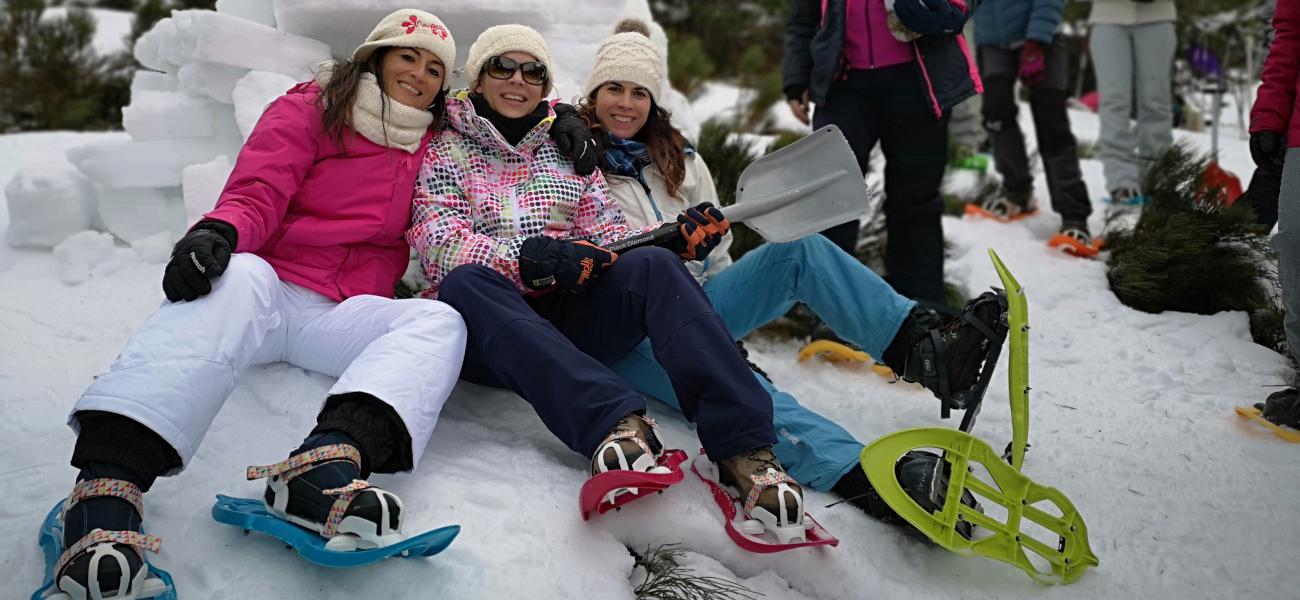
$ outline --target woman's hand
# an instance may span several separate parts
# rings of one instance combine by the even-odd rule
[[[613,264],[618,254],[584,240],[562,240],[540,235],[526,239],[522,244],[519,255],[519,275],[525,286],[535,290],[542,290],[554,286],[576,293],[584,288]]]
[[[165,269],[162,285],[166,297],[173,302],[194,300],[211,292],[211,281],[221,275],[227,267],[236,244],[237,232],[234,227],[224,222],[212,220],[199,222],[174,246],[171,258]]]
[[[587,124],[578,114],[576,109],[571,105],[558,102],[553,108],[557,116],[550,128],[549,132],[561,154],[571,159],[576,173],[583,176],[592,174],[597,166],[598,153],[595,141]]]
[[[723,213],[710,203],[704,202],[681,213],[677,218],[682,233],[682,245],[673,249],[685,260],[704,260],[711,251],[720,243],[723,236],[729,231],[730,223]]]

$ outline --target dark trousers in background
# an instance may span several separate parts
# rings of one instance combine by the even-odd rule
[[[943,304],[943,235],[941,219],[943,207],[939,192],[947,161],[947,116],[938,120],[933,113],[915,64],[908,63],[877,69],[848,71],[846,78],[833,84],[823,105],[817,105],[814,117],[814,128],[834,124],[843,131],[865,176],[871,151],[879,141],[885,158],[884,182],[887,241],[885,259],[887,278],[896,291],[907,297]],[[852,256],[855,252],[860,222],[854,221],[822,232]]]
[[[1035,127],[1039,151],[1047,181],[1052,209],[1066,221],[1073,223],[1085,222],[1091,213],[1091,203],[1080,171],[1076,140],[1072,133],[1066,106],[1068,74],[1068,52],[1058,37],[1047,49],[1044,81],[1029,89],[1029,103]],[[1018,75],[1020,50],[986,45],[977,47],[977,60],[984,85],[983,118],[989,136],[996,169],[1003,179],[1003,192],[1009,200],[1023,206],[1030,201],[1033,191],[1033,178],[1022,132],[1018,125],[1015,86]]]
[[[575,452],[591,457],[601,440],[623,416],[646,409],[646,400],[607,367],[649,336],[655,359],[666,369],[685,417],[697,424],[699,438],[711,459],[721,460],[751,449],[774,444],[772,399],[756,380],[706,296],[675,254],[660,248],[643,248],[625,253],[582,293],[554,292],[537,298],[523,298],[508,279],[488,267],[467,264],[454,270],[442,281],[438,298],[461,312],[469,331],[462,378],[475,383],[509,388],[531,404],[551,432]]]

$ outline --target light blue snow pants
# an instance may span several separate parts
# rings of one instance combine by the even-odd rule
[[[1113,192],[1121,188],[1138,189],[1147,167],[1172,144],[1172,95],[1170,83],[1176,43],[1175,24],[1171,21],[1134,25],[1096,24],[1092,27],[1090,47],[1100,98],[1099,112],[1100,122],[1099,144],[1107,191]],[[1130,117],[1134,110],[1136,104],[1136,133]]]
[[[738,339],[786,313],[796,302],[804,302],[839,335],[859,346],[876,358],[880,357],[915,304],[894,291],[884,280],[822,236],[812,235],[794,242],[762,245],[702,285],[704,291],[734,338]],[[829,490],[840,478],[857,464],[863,444],[831,420],[799,404],[794,397],[776,388],[765,377],[754,375],[773,397],[774,421],[778,442],[774,450],[789,474],[804,486],[821,491]],[[637,391],[675,407],[679,406],[666,372],[654,359],[649,344],[644,342],[611,368]]]

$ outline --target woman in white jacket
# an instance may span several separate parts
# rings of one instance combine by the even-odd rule
[[[1172,144],[1172,95],[1170,85],[1172,64],[1176,43],[1175,23],[1176,13],[1174,0],[1093,0],[1090,18],[1091,25],[1090,50],[1093,59],[1100,99],[1100,156],[1111,201],[1118,207],[1140,205],[1145,201],[1140,183],[1147,166]],[[1136,131],[1130,120],[1136,104]]]
[[[946,377],[954,396],[973,388],[980,365],[989,358],[987,339],[959,319],[944,321],[893,290],[886,282],[820,234],[793,242],[763,244],[733,264],[726,251],[712,251],[707,261],[688,263],[715,309],[736,340],[785,313],[797,302],[804,302],[844,338],[885,362],[904,378],[938,390],[940,377]],[[662,60],[640,21],[625,21],[601,44],[580,105],[583,117],[592,125],[610,192],[633,226],[652,225],[701,202],[716,202],[716,191],[707,165],[669,121],[669,114],[656,104],[662,78]],[[821,491],[833,490],[874,516],[889,519],[894,515],[873,491],[857,461],[864,445],[836,423],[804,407],[761,375],[754,375],[773,397],[777,458],[800,483]],[[676,406],[672,385],[645,342],[612,366],[615,372],[643,394]],[[991,325],[1000,315],[998,302],[983,297],[967,306],[973,318]],[[935,351],[932,330],[941,334],[947,359],[923,374],[919,355]],[[916,454],[904,458],[920,472],[932,473],[937,456]],[[929,507],[928,494],[918,494],[918,501]],[[720,244],[723,250],[731,244],[730,232]]]

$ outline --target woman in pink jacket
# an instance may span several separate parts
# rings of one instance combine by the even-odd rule
[[[285,472],[270,478],[264,498],[271,513],[330,537],[353,534],[360,549],[386,544],[400,531],[401,503],[392,493],[352,482],[373,473],[414,469],[459,371],[467,332],[460,316],[445,303],[423,299],[393,300],[393,290],[409,259],[404,238],[422,148],[440,125],[456,45],[435,15],[408,8],[385,16],[348,61],[324,65],[313,82],[299,84],[269,105],[239,155],[235,168],[215,206],[176,244],[162,282],[168,301],[139,329],[109,369],[92,383],[72,410],[68,423],[79,432],[71,463],[81,471],[63,514],[63,552],[53,577],[57,588],[75,598],[136,597],[148,586],[143,549],[157,550],[158,539],[141,534],[141,496],[159,476],[177,473],[187,466],[221,406],[249,365],[280,361],[339,378],[321,404],[316,426],[287,462],[262,471]]]
[[[1300,0],[1278,0],[1273,21],[1275,35],[1261,74],[1262,82],[1251,112],[1250,148],[1253,159],[1262,171],[1282,172],[1278,202],[1278,231],[1272,242],[1279,258],[1279,271],[1285,311],[1284,327],[1292,356],[1300,356],[1300,57]],[[1270,394],[1265,403],[1257,405],[1269,420],[1300,429],[1300,394],[1294,386]]]

